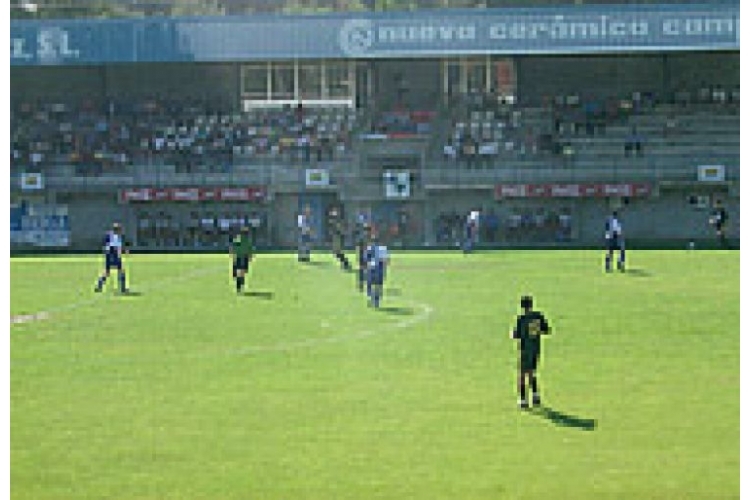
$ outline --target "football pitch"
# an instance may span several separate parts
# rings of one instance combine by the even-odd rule
[[[258,255],[252,264],[246,293],[236,296],[227,255],[132,255],[125,261],[132,294],[119,295],[112,277],[101,295],[92,291],[103,262],[97,256],[11,258],[10,384],[11,494],[16,499],[104,498],[243,499],[720,499],[740,497],[740,259],[738,251],[632,251],[627,273],[603,274],[602,251],[496,251],[465,255],[455,252],[395,252],[387,275],[383,308],[374,310],[356,289],[354,274],[342,272],[330,254],[315,253],[311,264],[299,264],[293,254]],[[539,374],[544,407],[528,411],[516,409],[517,346],[508,336],[524,294],[532,294],[554,331],[543,342]]]

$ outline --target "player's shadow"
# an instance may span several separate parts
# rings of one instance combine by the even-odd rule
[[[274,293],[269,291],[245,291],[242,296],[258,298],[268,300],[272,300],[274,297]]]
[[[592,431],[596,429],[597,425],[596,419],[585,418],[570,414],[546,406],[542,406],[533,410],[531,413],[542,417],[559,426],[580,429],[578,430]]]
[[[305,261],[301,262],[301,264],[313,267],[327,267],[331,265],[331,263],[329,262],[322,261],[316,260],[314,261],[312,260],[308,261]]]
[[[145,295],[141,292],[139,291],[135,291],[129,290],[125,292],[117,292],[118,294],[122,296],[135,297],[139,297]]]
[[[627,269],[625,273],[626,274],[630,276],[643,278],[644,277],[651,277],[652,275],[651,273],[643,269],[631,268],[632,269]]]
[[[414,314],[414,310],[409,307],[386,306],[378,308],[379,310],[389,314],[396,315],[406,316],[410,316]]]

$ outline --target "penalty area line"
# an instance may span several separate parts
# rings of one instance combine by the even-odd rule
[[[230,356],[239,356],[267,352],[285,352],[300,349],[309,348],[313,348],[324,345],[362,339],[388,333],[394,330],[407,328],[424,321],[435,311],[430,305],[413,301],[405,301],[410,304],[422,310],[415,316],[375,328],[362,330],[324,337],[303,339],[298,341],[264,345],[249,346],[225,352]]]
[[[11,326],[17,325],[50,319],[54,314],[82,308],[100,301],[107,296],[103,293],[99,293],[93,297],[52,308],[32,313],[11,316],[10,321]],[[213,266],[210,268],[205,268],[180,276],[145,284],[138,290],[157,290],[174,284],[205,275],[211,274],[218,271],[219,267]],[[222,270],[226,267],[222,265]],[[127,296],[126,293],[121,296]]]

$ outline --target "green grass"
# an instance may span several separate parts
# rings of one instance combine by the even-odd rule
[[[131,256],[127,265],[134,296],[119,296],[112,288],[97,296],[91,291],[101,259],[89,257],[11,259],[11,315],[48,311],[47,318],[11,326],[11,494],[16,499],[107,498],[324,499],[610,499],[722,499],[739,497],[740,371],[739,252],[632,251],[629,273],[603,274],[599,251],[503,251],[466,256],[455,253],[395,253],[389,275],[383,311],[370,310],[355,289],[354,276],[339,271],[330,255],[314,255],[317,265],[299,265],[292,255],[260,255],[253,265],[249,296],[235,296],[226,255]],[[521,412],[515,407],[515,343],[507,338],[523,293],[532,293],[554,328],[553,336],[544,339],[540,380],[547,411]]]

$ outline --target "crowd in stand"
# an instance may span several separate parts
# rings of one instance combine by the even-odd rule
[[[677,90],[669,95],[660,97],[651,92],[633,92],[625,97],[585,98],[576,93],[558,95],[551,98],[543,98],[540,107],[551,117],[548,123],[528,120],[528,109],[517,105],[514,98],[475,93],[463,97],[453,106],[451,135],[443,146],[443,157],[469,167],[490,164],[502,158],[545,157],[572,160],[576,154],[573,138],[580,136],[604,136],[611,125],[625,125],[632,116],[650,113],[660,104],[670,104],[684,107],[706,105],[734,110],[739,107],[739,86],[729,89],[716,85],[703,84],[693,93],[683,90]],[[645,149],[646,138],[633,124],[624,140],[624,156],[643,156]],[[671,115],[664,124],[665,135],[676,133],[678,124],[677,116]]]
[[[480,212],[479,221],[479,243],[493,244],[498,243],[545,242],[570,242],[573,236],[573,221],[570,211],[566,208],[555,210],[543,207],[514,210],[506,216],[502,217],[496,213],[494,209]],[[459,245],[464,237],[466,215],[454,210],[440,213],[435,221],[435,232],[437,245]]]
[[[190,100],[172,100],[155,98],[131,102],[108,101],[104,104],[86,100],[78,103],[54,102],[17,104],[11,112],[11,165],[41,167],[52,164],[75,164],[83,174],[96,174],[129,164],[173,164],[178,171],[188,172],[205,169],[227,171],[235,163],[269,159],[300,162],[333,160],[346,156],[351,148],[351,137],[357,125],[357,113],[346,108],[324,109],[291,108],[254,110],[246,113],[235,113],[220,104]]]
[[[39,169],[47,165],[66,164],[76,166],[80,173],[94,175],[132,164],[173,164],[178,172],[230,171],[234,164],[269,160],[302,163],[338,160],[350,156],[353,137],[361,125],[359,112],[346,108],[308,108],[288,106],[280,109],[258,109],[240,113],[232,111],[228,103],[206,100],[153,97],[136,100],[17,102],[11,108],[11,166]],[[678,108],[704,105],[735,110],[739,104],[739,86],[730,88],[702,83],[694,93],[679,88],[666,97],[647,92],[635,92],[623,98],[585,98],[578,94],[560,95],[542,100],[541,107],[549,117],[548,121],[531,120],[528,109],[518,105],[513,97],[474,92],[460,97],[449,105],[452,129],[443,149],[443,156],[462,165],[477,166],[493,164],[500,159],[537,158],[572,160],[576,155],[574,137],[605,135],[612,124],[627,124],[631,116],[651,112],[657,104],[668,103]],[[404,137],[434,133],[435,111],[409,111],[401,108],[379,114],[373,121],[371,131],[379,137]],[[624,156],[643,156],[648,138],[632,125],[623,145]],[[679,119],[673,114],[664,123],[664,136],[678,133]]]
[[[532,131],[523,125],[523,114],[521,109],[516,107],[514,98],[474,92],[458,97],[450,105],[452,127],[451,134],[443,148],[444,157],[469,166],[476,166],[493,161],[497,158],[511,156],[517,154],[536,153],[536,144],[526,140],[532,137]]]
[[[435,111],[420,110],[409,111],[400,107],[394,110],[383,112],[373,120],[370,137],[377,136],[383,138],[401,138],[419,136],[426,136],[432,133],[432,122],[435,118]]]
[[[195,211],[183,215],[160,209],[142,210],[137,213],[136,234],[136,245],[142,248],[190,247],[197,248],[227,248],[231,240],[244,225],[251,229],[256,244],[264,245],[269,242],[267,214],[259,210],[248,211],[239,209],[228,211],[211,210]]]

